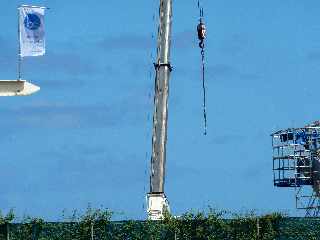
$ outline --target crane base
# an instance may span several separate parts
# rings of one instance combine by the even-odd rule
[[[147,196],[148,210],[147,208],[148,218],[150,220],[155,220],[155,221],[164,219],[165,212],[169,213],[170,212],[169,203],[164,193],[149,193]]]

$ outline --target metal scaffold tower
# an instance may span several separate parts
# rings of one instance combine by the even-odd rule
[[[164,213],[165,211],[169,211],[169,205],[164,190],[166,155],[167,128],[168,110],[168,103],[169,85],[170,73],[172,69],[170,62],[171,29],[172,21],[172,0],[160,0],[159,16],[160,20],[158,31],[157,61],[154,64],[156,73],[155,80],[154,110],[153,121],[152,151],[151,162],[150,185],[150,191],[147,196],[148,206],[147,212],[148,214],[148,218],[152,220],[159,220],[163,219]]]
[[[296,205],[297,209],[302,209],[306,211],[306,216],[310,217],[315,216],[320,216],[320,122],[318,121],[301,128],[291,128],[278,131],[272,134],[273,162],[274,185],[278,187],[291,187],[296,189]]]

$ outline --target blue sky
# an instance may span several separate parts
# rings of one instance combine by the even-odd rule
[[[50,219],[58,219],[63,209],[85,209],[89,203],[95,207],[103,206],[124,213],[127,218],[145,218],[145,195],[149,188],[149,164],[151,152],[151,142],[154,72],[152,64],[155,58],[158,11],[159,0],[121,1],[33,1],[3,0],[0,19],[5,25],[0,34],[0,79],[12,79],[16,78],[17,40],[17,5],[22,4],[46,5],[51,8],[46,15],[47,56],[25,59],[23,66],[23,77],[42,87],[34,96],[1,98],[0,118],[0,160],[2,180],[0,184],[0,207],[5,212],[12,207],[20,215],[25,213]],[[208,135],[203,137],[202,96],[200,76],[200,57],[195,30],[198,19],[196,0],[174,1],[172,57],[173,71],[170,86],[166,190],[174,215],[190,209],[204,209],[207,205],[234,211],[257,209],[262,212],[282,210],[296,215],[293,190],[273,188],[270,132],[281,128],[302,126],[319,118],[318,95],[320,68],[320,46],[319,1],[277,0],[264,1],[244,0],[203,0],[208,31],[206,46],[206,60]]]

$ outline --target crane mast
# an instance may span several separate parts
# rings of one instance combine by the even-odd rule
[[[168,110],[169,81],[172,68],[170,62],[171,33],[172,17],[172,0],[160,0],[159,17],[160,21],[158,30],[157,51],[157,58],[154,64],[156,73],[155,80],[154,110],[153,119],[152,153],[151,160],[150,187],[150,191],[147,196],[148,202],[148,218],[152,220],[159,220],[163,219],[164,211],[169,211],[169,205],[164,190],[165,175],[166,153],[167,130]]]

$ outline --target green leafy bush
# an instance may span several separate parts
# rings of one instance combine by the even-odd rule
[[[39,218],[25,217],[17,223],[14,223],[14,214],[11,210],[5,217],[0,213],[0,240],[112,240],[169,240],[167,239],[177,240],[272,240],[276,239],[281,240],[301,239],[306,240],[315,240],[320,239],[320,220],[307,218],[289,218],[281,214],[277,213],[268,214],[259,216],[253,212],[245,214],[231,214],[225,211],[218,211],[211,208],[205,212],[198,212],[190,211],[178,217],[166,213],[163,221],[110,221],[114,213],[107,209],[94,209],[89,206],[83,214],[79,214],[75,210],[70,217],[66,217],[63,213],[63,219],[58,222],[47,222]]]

